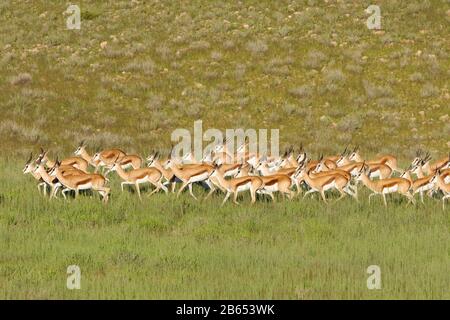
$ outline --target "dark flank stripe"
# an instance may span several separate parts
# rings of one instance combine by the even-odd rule
[[[242,179],[244,180],[238,182],[236,185],[236,187],[247,184],[247,183],[251,181],[253,179],[250,177],[246,177],[246,179]]]
[[[78,184],[76,185],[82,185],[87,183],[92,179],[88,178],[84,178],[86,179],[80,180],[76,183]]]
[[[273,178],[269,180],[264,180],[264,184],[267,186],[270,186],[275,184],[279,182],[279,179],[276,177]]]
[[[123,161],[122,160],[121,165],[127,164],[133,161],[131,159],[127,159]]]
[[[393,182],[389,183],[383,186],[383,189],[392,187],[399,184],[397,183],[399,182]]]
[[[326,181],[323,185],[323,186],[327,185],[332,182],[335,178],[333,177],[329,177],[328,181],[327,179]]]
[[[427,184],[428,184],[431,179],[431,177],[427,177],[425,178],[419,179],[413,182],[413,185],[415,189],[417,189]]]

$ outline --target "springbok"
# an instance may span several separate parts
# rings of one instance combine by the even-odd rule
[[[421,194],[420,195],[421,202],[424,203],[424,200],[423,195],[426,191],[431,198],[431,194],[430,192],[434,187],[434,183],[431,182],[433,176],[429,176],[421,177],[415,180],[412,179],[411,173],[415,171],[417,164],[416,166],[408,169],[403,172],[400,176],[402,178],[409,180],[411,184],[411,188],[413,196],[417,193]]]
[[[86,151],[86,147],[85,140],[83,140],[79,145],[75,151],[74,154],[82,158],[90,164],[95,168],[97,168],[99,161],[94,161],[92,156]]]
[[[74,156],[76,157],[70,157],[60,160],[61,165],[66,166],[72,166],[86,173],[88,172],[88,168],[89,164],[88,161],[78,156]],[[47,168],[51,168],[55,165],[55,161],[51,161],[48,157],[48,151],[44,151],[44,150],[41,146],[41,152],[38,157],[40,162],[46,166]]]
[[[163,188],[166,194],[168,191],[166,187],[160,182],[163,176],[161,172],[157,169],[152,167],[133,169],[129,171],[125,171],[122,167],[122,165],[118,158],[116,158],[116,162],[114,162],[109,171],[116,171],[120,178],[125,181],[121,182],[121,187],[122,193],[124,185],[129,184],[135,185],[136,190],[140,199],[141,199],[140,184],[147,183],[147,182],[155,186],[157,188],[151,192],[149,196]]]
[[[35,170],[37,166],[35,165],[37,164],[33,163],[33,157],[32,153],[31,153],[29,158],[25,164],[25,165],[22,171],[24,175],[25,174],[31,174],[38,182],[37,188],[38,188],[39,193],[41,193],[41,189],[40,188],[42,184],[43,180],[39,173]],[[45,189],[44,192],[46,192]]]
[[[392,178],[376,180],[370,180],[368,175],[370,170],[363,165],[356,177],[356,181],[361,181],[367,188],[373,192],[373,193],[369,195],[369,204],[372,196],[377,195],[382,195],[385,207],[387,207],[386,194],[393,193],[398,193],[409,199],[408,204],[412,202],[415,206],[415,198],[408,192],[411,186],[411,182],[404,178]]]
[[[39,184],[44,187],[44,196],[46,196],[46,190],[47,184],[51,188],[50,195],[51,200],[54,196],[56,199],[56,194],[58,190],[62,185],[56,177],[50,176],[45,167],[42,161],[42,157],[39,157],[36,162],[35,172],[40,175],[43,181]],[[87,173],[79,169],[69,165],[61,165],[60,170],[64,176],[69,175],[82,175]]]
[[[210,175],[212,177],[216,177],[221,186],[227,191],[226,195],[222,203],[223,206],[232,193],[234,196],[233,202],[238,205],[237,198],[239,192],[249,190],[251,195],[251,202],[253,205],[256,201],[256,192],[264,186],[264,184],[261,177],[255,176],[247,176],[236,178],[232,178],[228,180],[224,178],[223,174],[218,170],[220,166],[215,166],[212,171]]]
[[[422,171],[426,173],[428,175],[434,175],[436,171],[443,169],[450,165],[450,154],[446,157],[436,161],[437,162],[431,163],[431,157],[428,152],[425,157],[422,161],[421,163],[421,167]]]
[[[384,155],[379,157],[379,158],[372,160],[366,161],[360,156],[359,151],[359,147],[356,147],[349,156],[348,159],[351,161],[360,162],[364,162],[368,165],[377,164],[385,164],[389,166],[392,170],[400,173],[404,171],[402,169],[398,167],[397,163],[397,159],[395,156],[391,155]]]
[[[170,159],[168,159],[165,164],[165,168],[168,169],[170,168],[176,177],[182,181],[182,185],[177,194],[177,198],[187,186],[191,195],[194,199],[198,200],[193,193],[192,188],[192,184],[196,182],[205,182],[210,189],[210,191],[205,199],[209,197],[215,190],[214,186],[209,179],[210,176],[214,169],[214,167],[210,165],[206,164],[192,165],[192,166],[181,169]]]
[[[432,179],[431,182],[436,183],[437,187],[442,191],[444,195],[442,199],[442,209],[445,210],[445,200],[449,198],[450,198],[450,184],[445,182],[441,174],[440,170],[437,170]]]
[[[311,189],[306,192],[303,197],[304,198],[309,194],[315,192],[319,192],[324,202],[327,203],[327,200],[325,196],[325,191],[335,189],[340,193],[340,197],[336,201],[340,200],[348,194],[358,200],[356,193],[351,190],[350,185],[350,179],[343,174],[339,172],[334,173],[332,172],[329,173],[327,172],[320,174],[313,175],[311,171],[307,171],[307,166],[303,167],[299,167],[294,175],[294,178],[301,178]]]
[[[49,172],[49,175],[58,177],[59,182],[65,187],[62,191],[63,196],[66,200],[66,192],[71,190],[75,190],[75,198],[77,198],[80,190],[87,190],[91,189],[98,192],[102,197],[102,201],[107,204],[110,192],[110,188],[105,186],[107,181],[102,175],[98,174],[91,174],[91,173],[79,175],[64,175],[60,167],[61,164],[57,159],[55,165]]]

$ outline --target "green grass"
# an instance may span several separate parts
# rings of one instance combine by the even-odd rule
[[[365,190],[360,205],[348,199],[328,207],[316,200],[271,203],[261,202],[251,208],[246,195],[239,207],[230,203],[220,208],[222,194],[207,202],[195,202],[187,194],[176,200],[174,196],[157,195],[140,203],[131,192],[120,193],[118,181],[114,178],[111,202],[105,207],[96,199],[59,200],[50,202],[38,195],[33,178],[21,175],[20,166],[26,155],[42,146],[50,151],[50,157],[72,153],[80,140],[87,139],[90,154],[97,148],[117,147],[146,156],[150,149],[168,149],[172,130],[179,128],[193,129],[194,120],[203,119],[203,128],[280,129],[280,150],[291,144],[298,146],[302,143],[309,154],[335,154],[349,144],[360,146],[363,157],[389,152],[405,161],[412,158],[417,148],[428,149],[436,160],[446,154],[450,145],[450,96],[448,81],[450,73],[449,4],[446,0],[376,1],[381,7],[383,32],[367,30],[365,9],[375,1],[294,0],[225,2],[201,0],[179,2],[161,1],[77,1],[81,8],[81,31],[67,30],[64,15],[68,2],[2,0],[0,4],[0,136],[0,148],[5,152],[0,159],[0,297],[11,298],[449,298],[449,217],[435,198],[415,208],[394,196],[386,210],[379,198],[369,207]],[[82,267],[82,290],[66,290],[66,268],[73,263]],[[366,289],[367,266],[381,266],[383,290],[373,291]]]
[[[1,164],[0,210],[0,298],[50,298],[77,299],[81,298],[210,299],[252,299],[257,298],[312,299],[348,298],[352,299],[449,298],[450,237],[448,232],[450,221],[448,209],[443,213],[438,200],[426,199],[426,204],[413,208],[397,197],[390,198],[388,210],[383,207],[381,199],[376,199],[371,207],[367,202],[367,191],[361,191],[361,204],[348,199],[326,206],[318,198],[274,203],[262,201],[250,207],[248,196],[244,196],[239,207],[230,203],[220,208],[221,194],[206,202],[196,202],[187,193],[178,199],[171,195],[159,194],[140,203],[132,192],[121,193],[117,178],[112,179],[113,192],[110,203],[104,207],[95,197],[82,196],[78,199],[49,201],[38,195],[35,182],[31,176],[21,174],[19,167],[3,160]],[[67,267],[73,263],[81,267],[81,290],[66,289]],[[382,290],[367,290],[368,265],[380,265],[382,278]]]

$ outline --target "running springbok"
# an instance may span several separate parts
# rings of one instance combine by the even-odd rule
[[[86,147],[85,140],[83,140],[79,145],[75,151],[74,154],[82,158],[90,164],[95,168],[97,168],[99,161],[94,161],[92,156],[86,151]]]
[[[392,170],[400,173],[404,171],[400,168],[398,166],[396,157],[392,155],[384,155],[379,157],[379,158],[372,160],[366,161],[360,156],[359,151],[359,147],[355,147],[351,154],[349,155],[348,159],[351,161],[360,162],[364,162],[368,165],[377,164],[385,164],[389,166]]]
[[[431,181],[433,177],[434,176],[430,176],[420,177],[413,181],[411,173],[415,172],[416,170],[417,165],[404,171],[400,176],[402,178],[409,180],[411,184],[411,188],[413,196],[417,193],[421,194],[420,195],[421,202],[424,203],[424,199],[423,196],[424,192],[428,192],[427,193],[431,198],[431,193],[429,192],[433,190],[435,184]]]
[[[348,194],[355,198],[358,202],[357,194],[351,190],[350,185],[350,181],[349,177],[344,174],[340,172],[328,172],[318,173],[314,175],[310,170],[306,169],[309,167],[305,166],[303,167],[299,167],[294,175],[294,179],[301,178],[311,189],[306,192],[303,197],[304,198],[309,194],[315,192],[319,192],[324,202],[328,203],[324,192],[335,188],[340,193],[340,197],[336,201],[340,200]]]
[[[121,188],[122,192],[124,191],[123,187],[127,184],[135,185],[136,191],[141,201],[140,184],[147,183],[147,182],[155,186],[157,188],[151,192],[149,196],[163,188],[166,194],[168,191],[167,189],[161,182],[163,175],[158,169],[150,167],[144,168],[133,169],[130,171],[126,171],[122,168],[122,164],[117,157],[116,160],[111,167],[108,172],[116,171],[120,178],[124,180],[121,184]]]
[[[377,195],[382,195],[385,207],[387,207],[386,194],[393,193],[398,193],[409,199],[408,204],[412,202],[415,206],[415,198],[408,192],[411,186],[411,182],[404,178],[392,178],[377,180],[370,180],[368,175],[370,170],[363,165],[356,178],[357,181],[361,181],[367,188],[373,192],[373,193],[369,195],[369,204],[372,196]]]
[[[450,183],[445,183],[445,182],[441,174],[440,170],[437,170],[432,179],[431,182],[436,183],[437,187],[442,191],[444,195],[442,199],[442,209],[445,210],[445,200],[449,198],[450,198]]]
[[[436,171],[443,169],[444,169],[450,165],[450,154],[446,157],[436,161],[437,162],[431,163],[431,159],[432,159],[429,153],[427,153],[425,157],[422,161],[421,163],[421,167],[422,171],[428,175],[434,175]]]
[[[182,185],[177,194],[177,198],[187,186],[191,195],[194,199],[198,200],[193,193],[192,188],[192,184],[196,182],[205,182],[210,189],[210,191],[205,199],[209,197],[215,190],[213,183],[209,179],[210,176],[214,169],[214,167],[208,164],[194,164],[187,167],[183,167],[181,170],[171,159],[168,159],[165,165],[165,169],[171,169],[175,176],[182,181]]]
[[[210,175],[212,177],[216,177],[221,186],[227,191],[226,195],[222,203],[223,206],[232,193],[234,196],[233,201],[235,204],[239,204],[237,201],[237,197],[240,192],[248,190],[250,191],[251,198],[251,202],[253,205],[256,201],[256,192],[261,189],[264,185],[263,181],[261,177],[255,176],[246,176],[237,178],[225,179],[222,173],[218,170],[221,166],[215,166],[212,171]]]
[[[137,155],[133,154],[127,154],[122,157],[117,156],[121,158],[118,161],[120,165],[124,170],[129,169],[137,169],[141,168],[143,162],[141,157]],[[108,168],[112,166],[110,159],[103,156],[102,157],[102,152],[94,154],[93,159],[94,162],[98,162],[98,166],[100,167],[104,166]],[[113,149],[111,150],[116,150],[121,151],[118,149]],[[116,163],[115,161],[114,164]]]
[[[88,172],[88,168],[89,164],[87,160],[81,157],[77,156],[73,157],[69,157],[61,160],[61,165],[66,166],[72,166],[86,173]],[[48,151],[44,151],[44,150],[41,146],[41,152],[38,157],[39,161],[40,162],[46,166],[47,168],[51,168],[55,165],[55,161],[51,161],[48,157]]]
[[[44,187],[44,196],[46,196],[46,187],[49,186],[51,190],[49,195],[50,201],[54,196],[56,199],[56,194],[58,190],[62,185],[56,177],[50,176],[45,167],[41,156],[36,161],[36,166],[34,170],[38,174],[39,174],[43,181],[39,184]],[[61,165],[60,168],[61,171],[64,176],[69,175],[82,175],[86,173],[79,169],[69,165]]]
[[[62,191],[63,196],[66,200],[66,192],[71,190],[75,191],[75,198],[77,198],[80,190],[87,190],[91,189],[98,192],[102,197],[102,201],[107,204],[110,192],[110,188],[105,186],[107,181],[102,175],[98,174],[91,174],[91,173],[79,175],[64,175],[60,167],[62,165],[57,159],[55,165],[49,172],[49,175],[52,176],[57,177],[59,181],[64,187]]]
[[[43,180],[39,173],[35,171],[36,167],[36,165],[37,164],[33,163],[33,156],[31,152],[30,155],[30,156],[26,163],[22,171],[24,175],[25,174],[31,174],[38,182],[37,188],[38,188],[39,193],[41,193],[41,189],[40,188],[42,184]],[[46,192],[45,189],[44,192]]]

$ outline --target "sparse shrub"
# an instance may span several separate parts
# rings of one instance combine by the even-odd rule
[[[25,142],[29,142],[34,143],[40,141],[47,141],[47,136],[38,129],[38,128],[20,124],[12,120],[6,120],[0,123],[0,134],[4,137],[8,139],[14,139],[18,141]]]
[[[16,76],[11,78],[9,82],[13,85],[23,85],[31,82],[32,80],[32,76],[28,73],[21,73]]]
[[[288,103],[284,104],[282,108],[283,112],[287,115],[291,115],[295,112],[298,107],[296,105]]]
[[[413,82],[423,82],[424,80],[424,75],[423,77],[422,73],[418,72],[416,72],[412,73],[409,77],[409,80]]]
[[[195,41],[190,44],[189,48],[192,50],[197,50],[199,51],[209,49],[211,45],[210,44],[208,41],[202,40],[198,40],[200,41]]]
[[[186,115],[192,117],[198,117],[201,113],[204,107],[202,104],[198,103],[194,103],[192,104],[183,110]]]
[[[211,59],[215,61],[219,61],[222,60],[223,56],[223,54],[221,52],[217,51],[212,51],[211,54]]]
[[[167,60],[171,57],[172,52],[170,48],[166,45],[164,44],[162,44],[158,46],[155,51],[156,51],[157,55],[158,53],[162,59]]]
[[[236,68],[234,73],[237,80],[242,80],[246,73],[246,65],[242,64],[238,64],[237,63]]]
[[[235,48],[235,46],[236,46],[234,41],[230,40],[227,40],[223,42],[223,45],[224,49],[229,50],[231,50]]]
[[[423,85],[420,92],[421,97],[426,98],[434,97],[439,95],[439,88],[430,83],[427,83]]]
[[[337,129],[344,131],[352,132],[361,128],[363,123],[361,117],[357,114],[351,114],[341,119],[337,124]]]
[[[363,69],[364,68],[359,65],[353,64],[347,64],[345,68],[345,70],[346,70],[353,73],[358,74],[362,73]]]
[[[114,48],[110,46],[107,46],[104,51],[104,56],[108,58],[119,58],[124,57],[128,54],[127,53],[126,49],[122,48]]]
[[[308,68],[312,68],[315,69],[319,68],[324,64],[327,59],[327,56],[322,52],[314,49],[309,51],[304,62],[304,66]]]
[[[307,85],[302,85],[302,86],[290,89],[289,92],[292,95],[299,98],[303,98],[312,96],[313,92],[313,88],[311,86]]]
[[[342,70],[338,69],[331,69],[326,71],[324,77],[327,84],[337,84],[339,85],[345,82],[346,78]]]
[[[165,101],[165,100],[164,96],[157,94],[151,94],[147,102],[147,108],[148,108],[153,111],[155,110],[159,110],[162,106]]]
[[[246,47],[248,51],[250,51],[252,55],[260,55],[264,53],[268,50],[268,46],[265,41],[259,40],[255,40],[257,41],[252,41],[248,42]]]
[[[395,98],[388,97],[384,97],[382,98],[378,98],[376,102],[379,107],[392,107],[399,106],[399,101]]]
[[[155,73],[156,69],[156,65],[152,60],[148,59],[145,61],[134,61],[127,64],[123,69],[123,71],[134,72],[141,72],[146,75],[152,75]]]
[[[367,96],[372,99],[375,98],[388,97],[392,97],[394,94],[393,90],[390,87],[386,86],[378,86],[369,82],[370,81],[364,80],[363,81],[363,85]]]

